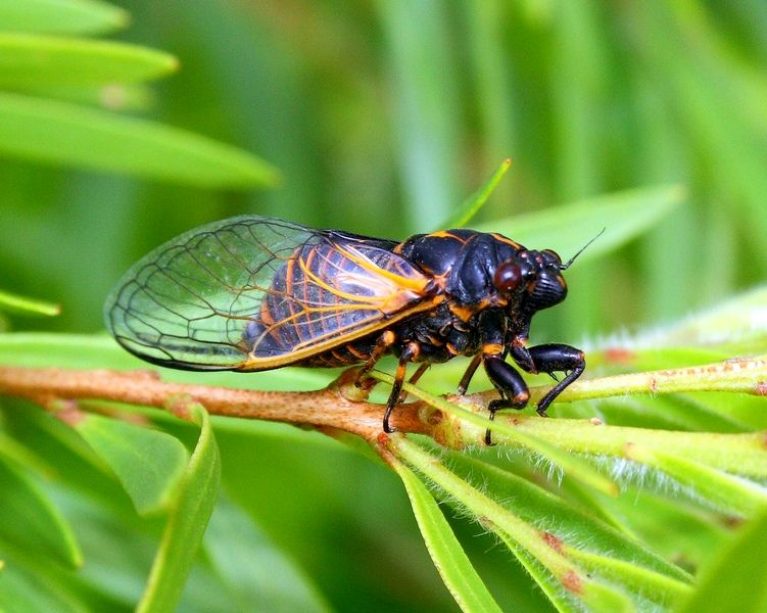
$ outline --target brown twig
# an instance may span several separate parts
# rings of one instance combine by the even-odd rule
[[[163,382],[157,373],[149,371],[79,370],[48,368],[0,367],[0,394],[28,399],[46,407],[56,400],[98,399],[168,409],[172,406],[174,399],[185,398],[201,403],[209,413],[224,416],[266,420],[313,426],[325,431],[338,430],[355,434],[373,442],[381,431],[383,405],[367,402],[364,392],[354,386],[354,371],[347,371],[325,389],[309,392],[277,392],[245,390],[221,387]],[[399,406],[392,417],[392,425],[401,432],[431,434],[433,421],[425,411],[433,415],[433,409],[419,402]]]

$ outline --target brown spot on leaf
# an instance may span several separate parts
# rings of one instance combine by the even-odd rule
[[[754,391],[755,394],[761,396],[767,396],[767,381],[757,381]]]
[[[551,547],[556,551],[560,553],[562,552],[562,540],[551,532],[545,531],[542,534],[543,540]]]
[[[745,521],[743,518],[731,515],[726,515],[719,518],[722,525],[729,529],[736,529],[740,527]]]
[[[582,591],[582,581],[579,575],[574,570],[570,570],[563,576],[562,580],[562,584],[567,590],[577,594],[580,594]]]

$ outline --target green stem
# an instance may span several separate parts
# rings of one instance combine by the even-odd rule
[[[591,380],[580,380],[571,385],[557,398],[557,402],[565,402],[637,394],[659,394],[707,391],[739,392],[762,396],[767,396],[767,360],[764,355],[758,357],[727,360],[694,367],[669,369],[604,377]],[[531,403],[538,400],[550,390],[550,385],[531,388]]]

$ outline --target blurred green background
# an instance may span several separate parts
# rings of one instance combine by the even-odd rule
[[[108,37],[169,52],[181,62],[178,73],[111,103],[119,112],[145,117],[229,143],[263,158],[279,170],[282,182],[274,189],[206,188],[28,161],[0,148],[0,288],[63,305],[58,319],[0,319],[5,329],[99,332],[104,298],[126,267],[161,242],[201,223],[246,212],[277,216],[310,225],[396,238],[437,228],[464,198],[482,184],[505,157],[513,158],[512,170],[479,216],[483,222],[632,188],[676,183],[686,187],[687,202],[647,235],[612,256],[574,266],[567,274],[571,293],[565,304],[535,323],[534,339],[569,342],[670,320],[762,281],[767,270],[767,5],[762,0],[597,3],[542,0],[445,2],[436,0],[320,1],[135,0],[117,3],[131,15],[130,26]],[[266,430],[257,439],[223,434],[224,470],[233,470],[229,485],[274,541],[289,552],[336,608],[451,606],[419,540],[396,478],[362,459],[322,443],[306,449]],[[496,576],[493,586],[540,605],[544,600],[519,576]],[[489,551],[478,565],[491,575],[494,562],[510,564]],[[479,527],[458,525],[471,543]],[[492,548],[492,539],[479,538],[476,550]],[[41,93],[71,99],[71,92],[51,91]]]
[[[63,315],[50,323],[14,321],[14,328],[50,326],[60,330],[99,331],[103,298],[126,267],[157,244],[196,224],[247,211],[279,216],[308,224],[394,237],[436,228],[453,208],[480,185],[506,156],[514,160],[511,172],[482,214],[485,221],[616,190],[675,181],[688,186],[689,202],[641,242],[611,258],[571,270],[571,295],[553,324],[572,338],[671,318],[763,279],[767,263],[764,248],[767,231],[767,72],[767,6],[757,0],[734,3],[700,2],[587,3],[532,0],[513,2],[235,2],[170,0],[120,3],[131,14],[131,26],[113,37],[167,51],[180,59],[180,72],[155,84],[141,114],[242,147],[273,163],[283,175],[279,188],[262,191],[207,190],[18,162],[4,155],[1,170],[0,274],[7,289],[63,303]]]

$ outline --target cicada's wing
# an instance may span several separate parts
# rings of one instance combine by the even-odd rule
[[[390,249],[395,243],[329,231],[318,231],[278,220],[254,216],[244,216],[201,227],[175,239],[146,256],[131,269],[109,299],[106,308],[107,327],[123,347],[147,361],[177,368],[196,370],[263,370],[295,363],[371,333],[433,304],[436,299],[427,292],[430,279]]]

